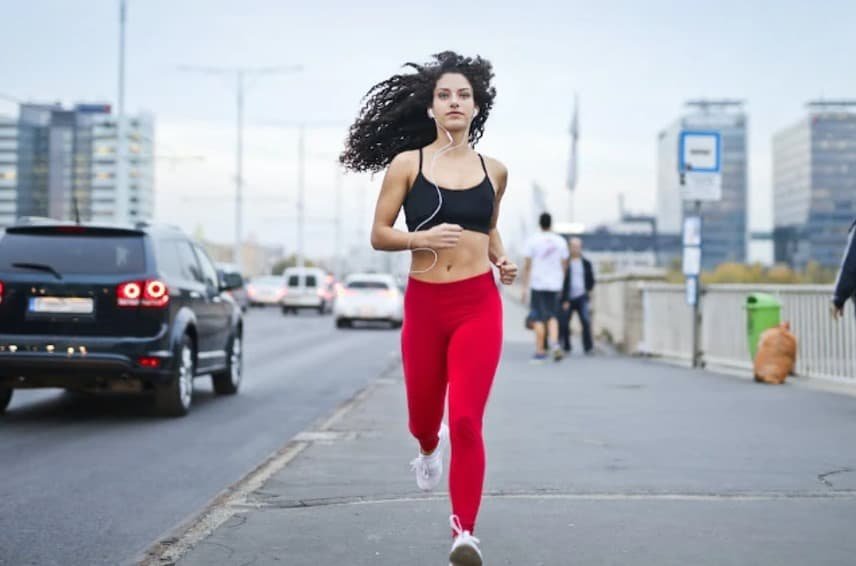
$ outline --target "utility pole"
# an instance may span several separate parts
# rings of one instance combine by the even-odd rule
[[[297,266],[303,268],[305,264],[304,230],[305,217],[305,124],[301,123],[298,132],[298,175],[297,220],[298,225],[297,244]]]
[[[343,226],[342,207],[343,175],[343,169],[336,160],[335,198],[335,236],[336,262],[335,260],[336,277],[340,279],[343,275],[343,252],[342,248],[343,244],[342,239]]]
[[[179,70],[216,75],[225,75],[234,77],[236,83],[237,105],[236,165],[235,188],[235,229],[233,261],[236,265],[241,266],[241,253],[243,229],[243,136],[244,125],[245,81],[248,77],[257,77],[276,74],[283,74],[301,71],[303,66],[298,65],[286,66],[253,68],[245,67],[215,67],[188,65],[179,66]]]
[[[306,132],[308,128],[340,126],[347,124],[340,121],[309,121],[299,120],[295,121],[281,120],[267,120],[259,123],[264,126],[287,128],[296,128],[298,132],[297,155],[297,201],[296,205],[297,211],[297,265],[302,268],[305,264],[305,190]]]
[[[131,221],[128,213],[129,203],[127,151],[127,128],[125,112],[125,36],[127,9],[127,0],[120,0],[119,21],[119,43],[117,121],[116,173],[114,218],[118,223]]]

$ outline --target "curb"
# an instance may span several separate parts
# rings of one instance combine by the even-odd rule
[[[139,566],[172,566],[199,543],[236,514],[260,506],[250,501],[251,494],[261,488],[270,478],[283,469],[309,447],[327,437],[330,430],[350,412],[368,398],[379,387],[388,382],[389,377],[400,365],[400,355],[391,355],[386,367],[365,386],[329,414],[298,434],[243,477],[223,490],[202,509],[195,513],[162,536],[130,563]]]

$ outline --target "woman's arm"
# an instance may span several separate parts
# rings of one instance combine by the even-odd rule
[[[507,258],[505,249],[500,235],[496,226],[498,219],[501,200],[505,193],[507,182],[507,168],[498,161],[492,160],[496,165],[497,191],[495,204],[489,232],[489,260],[499,268],[500,282],[506,285],[511,285],[517,277],[518,271],[518,267]]]
[[[501,258],[506,256],[506,252],[501,237],[497,228],[497,223],[499,215],[501,201],[504,195],[506,189],[508,172],[506,167],[500,162],[493,159],[490,159],[497,186],[495,204],[491,221],[489,235],[489,259],[493,265]]]
[[[390,164],[384,177],[376,208],[371,234],[371,244],[374,249],[385,251],[399,251],[421,246],[421,234],[413,234],[392,228],[408,192],[409,172],[412,166],[410,152],[404,152],[397,155]]]

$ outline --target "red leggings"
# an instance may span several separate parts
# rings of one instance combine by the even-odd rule
[[[452,512],[459,517],[463,529],[473,532],[481,500],[485,470],[485,453],[482,432],[483,414],[500,357],[502,341],[502,304],[492,273],[488,273],[449,283],[431,283],[409,278],[404,301],[404,324],[401,337],[403,364],[409,414],[409,429],[425,452],[433,451],[438,443],[438,432],[443,416],[448,386],[449,422],[452,449],[449,477]]]

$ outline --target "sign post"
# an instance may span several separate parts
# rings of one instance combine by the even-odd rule
[[[701,366],[702,357],[700,339],[701,314],[700,303],[700,280],[702,260],[702,219],[700,213],[701,205],[700,201],[696,201],[694,215],[685,217],[683,229],[683,272],[685,276],[686,292],[686,300],[693,310],[693,336],[692,367],[697,368]]]
[[[691,215],[685,213],[683,229],[683,270],[686,280],[686,301],[693,309],[693,335],[692,368],[702,367],[701,334],[701,299],[702,293],[700,279],[702,268],[702,257],[703,249],[701,205],[703,201],[712,202],[721,200],[722,194],[721,155],[721,134],[717,131],[682,131],[679,138],[678,158],[679,187],[682,200],[694,202],[694,209]]]

